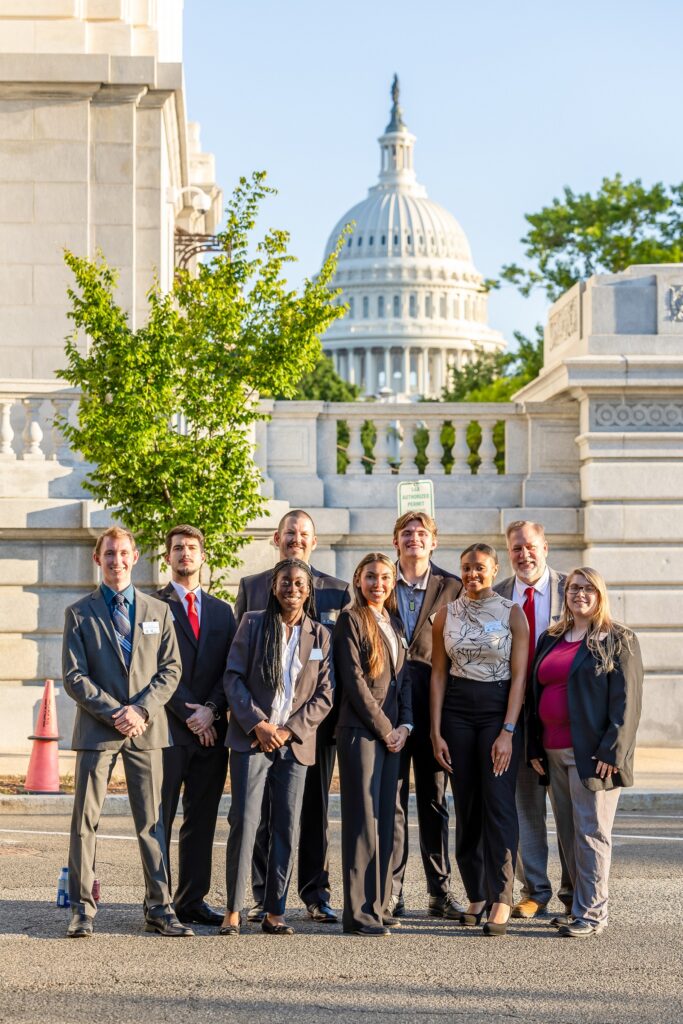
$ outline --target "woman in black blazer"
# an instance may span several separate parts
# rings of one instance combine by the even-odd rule
[[[531,699],[527,701],[528,732],[527,757],[539,775],[548,774],[554,801],[558,834],[574,886],[574,898],[571,917],[554,919],[562,937],[590,938],[606,928],[608,919],[608,880],[611,856],[611,833],[621,787],[633,786],[633,760],[642,699],[643,668],[637,636],[611,618],[605,581],[596,570],[586,567],[573,570],[566,579],[562,618],[539,638],[532,675]]]
[[[311,567],[297,559],[283,559],[273,569],[272,591],[265,611],[244,613],[230,651],[224,681],[230,716],[226,745],[230,748],[231,801],[226,865],[227,909],[220,934],[238,934],[265,786],[270,790],[270,832],[265,889],[263,931],[277,935],[290,935],[294,930],[286,925],[284,914],[298,831],[307,767],[315,763],[315,732],[332,707],[329,630],[313,619]]]
[[[387,935],[386,922],[399,923],[386,915],[391,892],[391,863],[400,753],[412,728],[411,686],[402,684],[406,642],[395,614],[396,569],[392,560],[382,553],[370,553],[361,560],[353,575],[354,605],[341,612],[333,634],[334,677],[341,694],[337,730],[342,822],[343,929],[346,933],[371,936]]]

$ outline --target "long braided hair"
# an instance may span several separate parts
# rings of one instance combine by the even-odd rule
[[[282,610],[274,591],[274,587],[279,574],[286,569],[295,568],[305,572],[309,585],[309,593],[304,602],[303,613],[314,619],[316,614],[311,567],[304,561],[294,558],[286,558],[278,562],[273,569],[271,590],[264,614],[264,627],[263,638],[264,644],[262,669],[264,682],[267,688],[279,695],[284,691],[284,683],[282,663]]]

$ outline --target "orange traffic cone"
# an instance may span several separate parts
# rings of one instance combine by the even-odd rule
[[[53,679],[47,679],[36,725],[36,733],[28,738],[34,741],[24,786],[25,792],[38,793],[59,793],[58,742],[56,707]]]

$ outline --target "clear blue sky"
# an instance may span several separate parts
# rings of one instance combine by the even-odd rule
[[[578,191],[597,189],[602,177],[621,171],[626,178],[671,183],[683,181],[680,48],[683,35],[683,0],[472,0],[411,0],[336,0],[186,0],[184,55],[189,119],[201,121],[203,148],[216,154],[218,180],[227,194],[240,175],[265,168],[280,195],[268,203],[264,225],[289,229],[298,263],[290,276],[295,283],[317,271],[327,237],[337,220],[375,184],[379,163],[378,137],[388,120],[391,75],[399,72],[405,121],[417,137],[415,160],[418,177],[433,198],[456,215],[469,237],[476,266],[486,276],[496,276],[502,263],[521,260],[525,213],[538,211],[567,185]],[[508,286],[490,297],[490,322],[511,340],[514,328],[530,333],[536,321],[546,319],[544,298],[524,299]]]

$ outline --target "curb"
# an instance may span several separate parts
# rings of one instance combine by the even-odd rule
[[[37,795],[0,795],[0,815],[70,815],[73,807],[73,794]],[[683,791],[647,791],[628,789],[622,792],[618,807],[620,812],[664,811],[683,813]],[[130,812],[129,796],[122,794],[106,796],[102,816],[128,816]],[[329,809],[332,815],[338,817],[340,813],[340,794],[330,794]],[[230,796],[224,793],[219,806],[218,816],[227,816],[230,805]],[[410,813],[415,813],[416,807],[414,794],[410,794]],[[453,814],[452,796],[448,795],[449,812]]]

